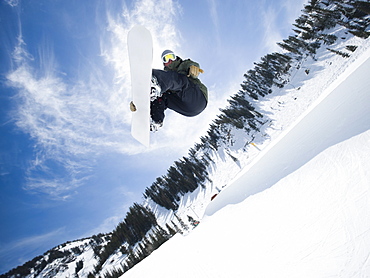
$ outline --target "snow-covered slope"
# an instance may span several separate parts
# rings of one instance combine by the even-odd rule
[[[333,145],[365,131],[370,128],[370,83],[368,79],[370,71],[370,50],[360,57],[323,92],[319,99],[284,132],[279,137],[266,147],[258,157],[236,177],[233,187],[225,189],[222,193],[222,202],[219,197],[207,208],[207,215],[211,214],[226,204],[242,201],[248,196],[261,191],[271,186],[279,180],[300,167],[322,151]],[[249,186],[244,186],[246,180]],[[235,194],[237,186],[238,194]]]
[[[370,51],[368,50],[340,75],[335,82],[330,85],[313,106],[290,127],[264,149],[215,199],[208,207],[202,223],[186,237],[177,235],[139,264],[122,276],[126,278],[131,277],[370,277],[370,159],[370,112],[370,81],[368,77],[370,70]]]

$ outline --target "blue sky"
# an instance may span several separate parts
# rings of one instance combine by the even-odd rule
[[[206,131],[212,120],[225,105],[227,97],[237,92],[244,74],[262,55],[279,50],[276,43],[292,34],[292,24],[306,1],[288,0],[243,0],[173,1],[167,0],[111,1],[95,0],[84,1],[60,0],[5,0],[0,2],[0,220],[0,273],[4,272],[63,242],[109,231],[124,217],[129,206],[142,200],[142,192],[176,160],[182,157]],[[210,101],[206,111],[194,118],[186,118],[168,110],[163,129],[152,136],[151,148],[147,149],[139,145],[130,135],[130,82],[126,41],[127,31],[136,24],[145,25],[152,33],[154,44],[153,68],[161,68],[160,53],[165,49],[173,49],[179,56],[197,61],[206,72],[200,76],[209,89]]]

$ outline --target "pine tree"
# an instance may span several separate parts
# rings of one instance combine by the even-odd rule
[[[174,214],[174,215],[180,224],[182,228],[182,230],[180,230],[180,233],[183,233],[183,231],[188,231],[189,229],[189,228],[179,216],[176,215],[178,214]]]
[[[172,222],[173,226],[174,224],[174,229],[172,228],[171,227],[168,223],[166,223],[166,227],[171,237],[175,235],[177,233],[178,229],[176,225]]]

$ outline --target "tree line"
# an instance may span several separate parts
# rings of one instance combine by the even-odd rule
[[[220,146],[227,146],[232,128],[244,130],[247,136],[260,131],[261,126],[268,121],[267,116],[257,109],[254,104],[259,99],[271,94],[273,87],[282,88],[288,83],[293,62],[300,61],[308,56],[315,58],[316,51],[323,45],[332,46],[338,39],[336,35],[325,32],[337,26],[342,26],[355,36],[367,39],[370,35],[368,29],[370,21],[369,14],[370,6],[369,2],[350,0],[311,0],[304,8],[301,15],[295,21],[293,30],[295,34],[277,44],[286,52],[268,54],[262,57],[260,61],[254,64],[254,68],[247,71],[244,75],[244,80],[241,85],[241,89],[228,100],[228,106],[222,110],[210,126],[206,136],[201,137],[201,143],[194,146],[189,152],[189,156],[181,159],[168,169],[167,174],[156,179],[151,186],[145,189],[144,197],[149,198],[159,205],[172,210],[176,211],[182,196],[189,192],[192,192],[199,187],[204,187],[209,178],[208,167],[212,162],[210,152],[218,150]],[[331,51],[344,57],[348,57],[350,53],[345,53],[327,48]],[[346,49],[352,52],[357,48],[349,45]]]

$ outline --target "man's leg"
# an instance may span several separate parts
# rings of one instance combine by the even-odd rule
[[[189,85],[189,81],[187,77],[174,71],[166,71],[154,69],[152,70],[152,74],[156,77],[160,87],[161,87],[161,92],[164,93],[168,91],[175,92],[181,92],[186,89]]]
[[[206,108],[207,104],[206,98],[197,85],[193,84],[189,84],[191,85],[184,91],[179,93],[170,94],[166,95],[166,104],[169,109],[173,110],[182,115],[190,117],[195,116],[199,114]]]
[[[179,113],[186,116],[193,116],[197,115],[203,111],[207,105],[207,101],[203,94],[200,90],[198,86],[192,83],[186,76],[173,71],[166,71],[153,69],[152,74],[156,77],[159,84],[166,100],[166,107]]]

